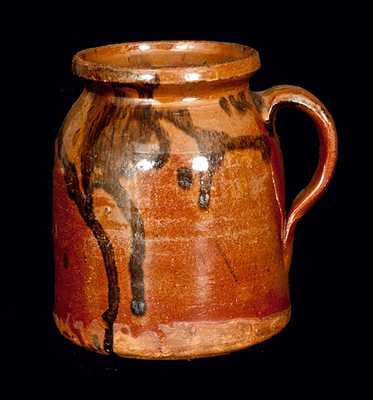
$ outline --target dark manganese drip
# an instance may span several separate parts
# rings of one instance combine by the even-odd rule
[[[193,182],[193,172],[191,168],[185,167],[179,167],[177,171],[177,179],[179,186],[183,188],[184,189],[188,189],[192,186]]]
[[[132,300],[131,305],[132,312],[136,315],[143,315],[145,312],[144,287],[144,278],[142,266],[145,256],[145,236],[143,220],[139,211],[135,206],[125,190],[119,185],[119,182],[109,182],[104,182],[102,186],[112,197],[121,211],[123,216],[131,226],[132,236],[132,249],[129,264],[129,268],[131,279]]]
[[[92,195],[85,196],[80,189],[78,175],[75,166],[67,158],[63,149],[62,152],[62,160],[64,168],[64,176],[69,196],[76,204],[83,219],[92,232],[97,241],[104,260],[109,289],[108,300],[108,308],[104,313],[102,317],[107,324],[107,327],[105,331],[104,350],[108,352],[112,352],[113,331],[113,324],[117,315],[119,304],[120,290],[118,284],[118,278],[113,247],[109,238],[99,222],[97,220],[94,214],[92,206]]]
[[[219,104],[220,106],[226,114],[230,116],[232,115],[230,107],[228,100],[224,97],[222,97],[221,99],[220,97]]]
[[[228,96],[228,100],[224,97],[220,98],[219,103],[220,106],[224,111],[227,115],[231,116],[232,114],[231,110],[230,105],[237,111],[241,114],[245,114],[251,107],[250,103],[247,99],[245,94],[244,91],[242,91],[238,93],[237,97],[236,98],[233,94]]]
[[[194,126],[190,113],[187,109],[181,109],[175,112],[167,111],[153,111],[156,119],[162,118],[166,119],[186,134],[193,138],[197,143],[200,151],[200,155],[205,157],[208,162],[208,169],[199,173],[200,188],[199,203],[200,208],[207,209],[210,202],[210,195],[214,174],[223,161],[225,156],[226,151],[241,150],[252,148],[260,151],[262,155],[263,160],[268,160],[270,153],[270,147],[266,137],[260,133],[258,136],[251,136],[247,135],[235,137],[231,137],[223,131],[207,130]]]
[[[264,160],[269,158],[269,146],[265,135],[232,137],[221,131],[203,129],[195,126],[187,109],[172,111],[157,110],[148,105],[127,106],[123,107],[120,96],[110,98],[97,94],[88,112],[83,141],[79,150],[80,158],[80,180],[75,164],[68,159],[62,140],[62,128],[57,140],[58,154],[63,164],[65,181],[70,198],[75,202],[80,214],[96,239],[102,255],[108,283],[108,309],[101,315],[107,326],[105,330],[104,350],[110,354],[113,350],[113,326],[118,314],[120,295],[117,266],[112,242],[95,215],[93,200],[94,189],[99,188],[104,190],[112,197],[124,218],[131,228],[132,236],[131,253],[128,267],[130,272],[132,297],[131,308],[133,314],[140,316],[146,312],[143,265],[145,257],[145,233],[144,224],[141,214],[128,193],[120,184],[119,180],[121,176],[131,179],[140,171],[138,163],[145,160],[153,168],[160,169],[168,162],[170,154],[170,137],[160,123],[162,119],[167,120],[196,141],[201,155],[207,158],[208,170],[199,172],[200,193],[198,203],[201,210],[209,207],[214,174],[223,161],[226,151],[239,150],[251,148],[260,151]],[[184,189],[189,189],[193,183],[193,171],[187,167],[182,167],[177,170],[177,182]],[[158,151],[145,153],[136,151],[136,143],[146,144],[151,142],[153,136],[158,141]],[[233,100],[229,98],[230,103],[241,113],[247,109],[245,94],[239,94],[238,98]],[[153,96],[154,84],[137,88],[140,97],[147,98]],[[229,116],[231,112],[228,100],[222,98],[219,104]]]
[[[240,113],[246,113],[251,107],[251,105],[246,98],[245,93],[242,91],[238,94],[237,99],[235,96],[231,95],[229,97],[229,101],[234,108]]]
[[[88,112],[86,132],[80,151],[81,159],[81,190],[77,171],[75,165],[68,158],[62,142],[62,131],[58,139],[58,151],[64,167],[64,176],[69,195],[77,206],[81,216],[94,235],[96,239],[102,254],[108,281],[108,309],[103,313],[102,318],[107,324],[104,342],[104,350],[110,353],[113,351],[113,325],[118,313],[120,297],[120,289],[118,283],[118,275],[113,246],[110,239],[95,216],[93,201],[93,193],[96,188],[103,188],[113,199],[132,230],[132,242],[129,269],[131,277],[131,289],[132,293],[131,310],[136,315],[143,315],[146,310],[144,295],[144,276],[142,267],[145,256],[145,236],[144,225],[140,211],[133,203],[128,193],[119,183],[119,177],[123,175],[131,179],[137,171],[136,166],[139,156],[132,145],[135,139],[147,143],[154,134],[159,143],[159,151],[154,154],[146,155],[142,154],[141,157],[147,156],[154,168],[160,168],[168,161],[170,144],[167,132],[162,129],[158,121],[151,119],[150,109],[146,107],[129,109],[123,109],[112,102],[107,102],[97,96]],[[123,132],[117,132],[116,120],[125,120]],[[115,142],[117,135],[120,139],[120,146]],[[130,122],[135,121],[135,127]]]

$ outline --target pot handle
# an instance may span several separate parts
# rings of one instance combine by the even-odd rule
[[[324,192],[332,177],[337,158],[337,137],[335,125],[332,117],[321,101],[309,92],[299,87],[286,85],[279,85],[260,92],[253,93],[255,103],[263,120],[270,129],[275,127],[276,114],[279,108],[286,106],[290,106],[295,107],[305,112],[313,119],[318,133],[320,145],[318,166],[309,184],[297,195],[292,204],[282,228],[282,236],[285,269],[289,270],[292,253],[292,247],[294,235],[294,230],[297,222],[310,208],[319,198]]]

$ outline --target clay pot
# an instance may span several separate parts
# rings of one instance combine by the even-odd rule
[[[73,58],[73,70],[83,81],[85,89],[68,114],[57,139],[54,175],[54,228],[56,279],[55,321],[61,333],[77,344],[100,353],[140,358],[163,359],[191,358],[221,354],[244,348],[267,339],[284,328],[290,317],[288,278],[295,224],[324,191],[332,175],[336,159],[337,141],[333,120],[321,102],[303,88],[281,85],[261,92],[250,92],[248,80],[260,67],[259,55],[254,49],[240,45],[214,42],[183,41],[129,43],[107,46],[81,51]],[[297,197],[287,214],[284,207],[284,181],[281,152],[274,126],[276,112],[281,105],[292,105],[308,113],[316,123],[320,140],[320,155],[318,167],[311,182]]]

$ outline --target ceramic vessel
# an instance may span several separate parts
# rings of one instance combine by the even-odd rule
[[[333,120],[320,101],[304,89],[291,86],[279,86],[260,92],[250,92],[249,79],[260,66],[258,54],[254,49],[236,44],[213,42],[182,41],[127,43],[85,50],[75,54],[72,71],[83,80],[84,90],[66,117],[57,139],[54,175],[54,230],[56,277],[55,321],[61,333],[77,344],[97,352],[137,358],[166,359],[191,358],[221,354],[244,348],[267,339],[284,328],[290,317],[288,276],[295,225],[299,219],[322,194],[331,178],[336,161],[337,141]],[[313,179],[294,201],[288,213],[284,207],[284,179],[281,153],[274,125],[276,111],[283,105],[295,106],[309,114],[315,122],[320,141],[319,163]]]

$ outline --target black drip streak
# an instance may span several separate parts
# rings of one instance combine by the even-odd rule
[[[121,187],[118,180],[121,172],[121,166],[113,159],[115,155],[113,131],[112,127],[109,148],[104,147],[108,145],[103,139],[102,134],[111,123],[120,117],[120,108],[113,103],[106,103],[102,105],[96,100],[97,104],[93,104],[88,113],[88,119],[89,123],[81,150],[81,185],[84,191],[80,191],[80,183],[75,165],[68,160],[61,138],[58,139],[58,153],[61,158],[65,172],[64,177],[69,195],[77,206],[80,214],[96,239],[103,257],[108,283],[108,309],[101,315],[107,325],[104,342],[104,350],[110,354],[113,350],[113,325],[118,313],[120,297],[120,291],[114,249],[110,239],[94,214],[93,194],[94,188],[102,188],[113,198],[124,217],[131,227],[132,235],[131,253],[129,263],[132,297],[131,306],[132,312],[136,315],[144,315],[146,308],[144,297],[144,277],[142,267],[145,256],[145,236],[143,220],[139,211],[133,203],[125,189]],[[160,168],[168,161],[169,142],[167,133],[155,122],[145,116],[150,114],[145,107],[141,114],[136,107],[127,117],[139,121],[138,126],[149,141],[152,131],[159,140],[159,153],[154,156],[152,160],[155,168]],[[96,167],[103,171],[103,176],[98,176],[94,171]],[[131,146],[131,140],[122,142],[125,147]],[[125,148],[124,153],[130,153],[131,149]],[[129,154],[134,162],[135,154]],[[99,158],[103,155],[105,159]]]
[[[162,168],[169,160],[170,142],[168,134],[160,125],[160,120],[165,119],[196,141],[201,155],[208,159],[208,169],[199,173],[200,193],[198,202],[201,209],[207,209],[210,201],[210,193],[214,174],[223,161],[226,151],[238,150],[250,148],[260,150],[265,161],[268,157],[269,147],[264,136],[243,136],[231,138],[224,132],[202,129],[195,126],[188,110],[184,109],[173,111],[156,111],[148,105],[124,109],[116,103],[120,97],[115,97],[112,102],[106,101],[104,96],[97,95],[88,112],[86,132],[80,152],[81,156],[81,183],[79,179],[75,164],[69,160],[62,142],[62,129],[57,141],[58,150],[64,169],[64,178],[70,198],[75,202],[80,214],[95,237],[103,257],[108,283],[108,309],[101,315],[107,326],[105,330],[104,350],[109,353],[113,353],[113,325],[118,314],[120,295],[114,249],[110,239],[94,214],[93,193],[96,188],[102,188],[113,198],[125,219],[131,227],[132,235],[132,243],[129,264],[132,297],[131,306],[132,313],[139,316],[144,314],[146,310],[144,295],[144,275],[142,267],[145,257],[145,234],[144,225],[140,211],[135,205],[127,192],[119,183],[120,176],[125,176],[130,179],[137,173],[136,167],[137,155],[134,148],[135,140],[146,144],[155,135],[159,144],[159,151],[155,154],[142,154],[142,159],[146,155],[154,168]],[[192,170],[185,168],[178,170],[178,183],[186,189],[192,185]],[[152,96],[155,85],[151,84],[141,90],[136,86],[140,97],[147,98]],[[119,126],[115,121],[126,119],[123,129],[119,133],[120,145],[114,144],[115,128]],[[102,133],[106,130],[111,132],[111,139],[107,141]],[[130,128],[130,121],[136,122],[136,129]],[[101,170],[100,176],[95,170]]]
[[[188,189],[192,186],[193,182],[193,170],[187,167],[179,167],[177,171],[177,180],[180,187],[184,189]]]
[[[238,93],[237,98],[233,95],[228,95],[228,100],[224,97],[220,98],[219,103],[220,106],[227,115],[230,116],[232,115],[230,104],[238,113],[243,114],[245,114],[251,107],[250,103],[247,99],[245,95],[244,91],[242,91]]]
[[[238,94],[237,98],[232,95],[229,96],[229,101],[234,108],[240,113],[246,113],[249,108],[250,110],[251,105],[250,104],[246,98],[245,93],[242,91]]]
[[[64,176],[69,196],[76,204],[83,219],[92,232],[97,242],[103,257],[109,287],[108,300],[109,306],[102,316],[103,320],[107,323],[107,328],[105,329],[104,350],[108,352],[112,352],[113,334],[113,324],[117,315],[119,304],[120,290],[118,284],[118,278],[113,247],[109,238],[99,222],[96,218],[93,209],[92,194],[84,195],[80,190],[79,185],[79,181],[75,165],[70,162],[62,150],[64,156],[62,160],[65,172]]]
[[[200,209],[208,209],[211,197],[210,194],[213,181],[213,177],[216,171],[223,161],[227,151],[242,150],[251,148],[261,151],[263,161],[269,159],[270,149],[267,137],[261,134],[257,136],[252,136],[246,135],[235,137],[231,137],[224,132],[204,129],[194,126],[192,119],[188,110],[182,109],[174,112],[168,111],[153,111],[154,118],[158,119],[162,118],[166,119],[179,129],[196,141],[200,151],[200,155],[205,157],[208,162],[208,167],[207,171],[201,171],[199,175],[200,187],[200,193],[198,202]]]
[[[230,116],[232,115],[229,104],[228,100],[224,97],[222,97],[221,99],[220,97],[219,104],[220,106],[226,114]]]
[[[132,312],[136,315],[143,315],[145,312],[144,288],[143,277],[144,279],[142,266],[145,256],[145,237],[144,226],[140,212],[135,206],[125,190],[120,186],[118,182],[109,182],[102,182],[102,188],[111,195],[124,217],[131,226],[132,236],[132,245],[131,254],[129,262],[129,267],[131,278],[131,285],[132,297],[131,306]]]

